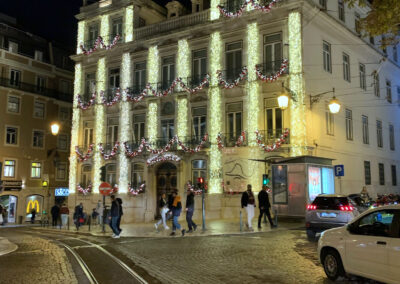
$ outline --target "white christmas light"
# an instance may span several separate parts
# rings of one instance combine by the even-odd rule
[[[153,88],[157,88],[157,83],[159,79],[159,55],[157,46],[153,46],[149,48],[148,55],[148,78],[147,82],[151,83]]]
[[[210,20],[212,21],[220,18],[220,12],[217,6],[220,4],[220,0],[211,0],[210,9]]]
[[[177,134],[179,138],[183,141],[185,141],[182,139],[188,135],[188,123],[187,125],[188,119],[188,99],[183,96],[178,98],[178,105],[177,126]]]
[[[81,44],[84,44],[85,26],[85,21],[79,21],[78,24],[77,45],[77,54],[81,54],[82,53]]]
[[[154,142],[154,141],[157,137],[157,122],[158,106],[156,101],[151,101],[149,103],[147,115],[147,135],[149,139],[149,142]]]
[[[134,9],[133,5],[132,5],[125,7],[125,21],[124,25],[125,29],[124,34],[125,32],[125,42],[129,42],[133,40],[134,30],[133,22],[134,20]]]
[[[110,31],[109,33],[110,28],[109,21],[109,15],[103,15],[101,16],[100,31],[100,36],[104,38],[102,39],[107,39],[109,35]]]
[[[290,63],[289,86],[292,92],[296,93],[296,101],[292,101],[290,105],[290,127],[291,135],[290,139],[291,147],[291,156],[305,155],[306,143],[306,111],[304,101],[304,89],[302,71],[302,39],[301,14],[296,11],[289,13],[288,21],[289,52],[289,61]]]
[[[190,75],[190,51],[188,42],[185,38],[184,40],[179,40],[178,43],[177,64],[177,77],[179,77],[183,79],[186,84],[186,80]],[[177,88],[179,92],[180,91],[182,90],[181,86],[178,84]]]

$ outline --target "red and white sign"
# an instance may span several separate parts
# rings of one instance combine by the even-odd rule
[[[109,183],[105,182],[104,182],[100,184],[99,189],[100,193],[104,196],[108,196],[113,192],[113,188],[112,187]]]

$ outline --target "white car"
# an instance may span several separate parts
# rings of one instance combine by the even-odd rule
[[[318,243],[318,254],[326,274],[331,280],[335,280],[339,277],[348,274],[360,276],[382,282],[389,283],[400,283],[400,205],[389,205],[368,210],[357,217],[345,226],[328,230],[322,233]]]

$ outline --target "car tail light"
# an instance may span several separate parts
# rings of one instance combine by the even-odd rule
[[[340,210],[343,211],[353,211],[354,209],[354,207],[352,206],[340,206]]]
[[[316,210],[317,208],[317,206],[312,204],[308,204],[310,205],[307,205],[307,210]]]

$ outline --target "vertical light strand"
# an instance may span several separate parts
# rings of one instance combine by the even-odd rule
[[[249,145],[248,149],[250,157],[257,157],[260,152],[256,142],[256,136],[255,132],[258,128],[258,124],[260,109],[259,96],[259,86],[256,73],[256,66],[259,62],[260,53],[259,50],[259,30],[256,22],[247,25],[247,56],[248,78],[246,85],[247,85],[247,108],[248,114],[247,118],[248,144]],[[248,165],[253,169],[249,182],[257,191],[261,186],[260,172],[258,162],[250,161],[248,162],[252,165]]]
[[[73,105],[72,110],[72,118],[71,135],[70,152],[70,156],[69,161],[70,159],[69,174],[69,188],[71,195],[76,192],[77,179],[76,181],[77,169],[77,158],[75,152],[75,148],[78,144],[79,131],[80,121],[80,110],[77,106],[78,104],[77,95],[82,93],[82,64],[78,62],[75,66],[74,89]]]
[[[218,84],[217,71],[221,69],[221,61],[222,45],[219,31],[211,34],[209,47],[210,67],[210,77],[211,75],[210,85],[208,90],[209,104],[209,111],[208,111],[210,120],[208,124],[209,128],[210,140],[212,141],[209,154],[210,155],[209,189],[209,193],[222,193],[222,155],[215,140],[218,134],[222,130],[221,99],[221,92]]]
[[[177,134],[179,138],[183,141],[184,139],[188,134],[188,100],[186,96],[181,96],[177,98],[178,102],[178,106],[177,127]]]
[[[154,142],[157,137],[157,119],[158,109],[158,105],[156,101],[151,101],[150,103],[149,101],[147,116],[147,135],[150,142]]]
[[[125,42],[129,42],[133,40],[134,32],[134,24],[133,26],[134,20],[134,9],[133,5],[132,5],[125,7],[125,15],[124,32]]]
[[[148,57],[148,78],[147,82],[151,83],[151,85],[155,88],[157,87],[157,83],[159,79],[159,54],[157,46],[153,46],[149,48]],[[147,135],[150,141],[154,142],[157,137],[158,121],[158,105],[156,101],[151,101],[148,106],[147,119]]]
[[[304,95],[305,97],[302,72],[302,38],[301,15],[298,11],[289,13],[288,22],[289,50],[290,73],[289,76],[289,87],[296,95],[296,101],[292,100],[290,107],[290,125],[291,135],[290,139],[291,145],[291,156],[295,156],[304,155],[306,151],[306,109],[304,103]]]
[[[84,44],[85,36],[85,21],[79,21],[78,24],[77,45],[77,54],[81,54],[82,53],[81,44]]]
[[[217,6],[220,4],[220,0],[211,0],[210,9],[210,20],[212,21],[220,18],[220,12]]]
[[[130,108],[130,104],[127,100],[127,93],[125,92],[126,88],[131,87],[131,58],[129,52],[127,52],[122,55],[121,74],[122,101],[120,104],[120,125],[119,140],[121,143],[129,140],[131,128]],[[120,153],[119,158],[119,183],[118,185],[120,193],[128,193],[129,172],[129,168],[127,156]]]
[[[178,41],[177,69],[177,76],[183,79],[185,83],[187,83],[187,79],[190,75],[190,51],[188,41],[185,39]],[[185,94],[178,97],[178,106],[177,129],[177,135],[182,139],[188,135],[188,102],[187,95]],[[178,84],[178,91],[182,90]]]
[[[99,94],[96,99],[95,112],[95,148],[96,150],[99,143],[103,143],[104,129],[104,121],[105,115],[104,106],[102,103]],[[98,94],[102,91],[106,91],[106,60],[104,56],[98,60],[97,72],[96,75],[97,79],[96,90]],[[94,156],[94,164],[93,169],[94,173],[93,180],[93,192],[98,194],[101,176],[102,159],[99,151],[95,151]]]
[[[101,16],[100,31],[100,35],[104,40],[108,39],[108,38],[110,31],[109,15],[103,15]]]

